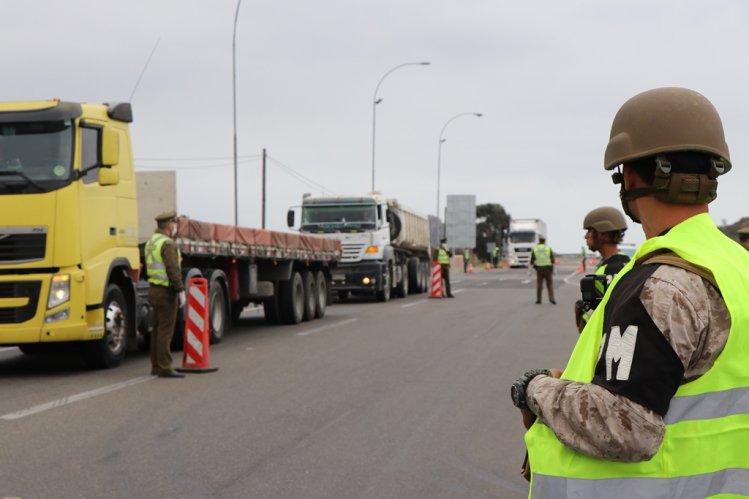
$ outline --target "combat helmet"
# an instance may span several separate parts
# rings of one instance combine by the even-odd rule
[[[717,177],[729,171],[731,167],[729,152],[719,114],[710,101],[698,92],[684,88],[664,87],[643,92],[629,99],[618,111],[612,124],[609,141],[604,156],[604,168],[609,171],[620,165],[646,158],[654,158],[655,178],[652,186],[636,193],[628,193],[630,199],[650,194],[663,201],[674,203],[695,204],[710,203],[717,195]],[[680,172],[677,164],[673,168],[668,154],[694,152],[705,153],[709,163],[705,173],[690,173]],[[621,183],[621,175],[614,173],[614,183]]]
[[[589,212],[585,217],[583,223],[583,229],[593,229],[599,232],[622,231],[627,229],[627,224],[625,218],[619,210],[613,207],[599,207]]]

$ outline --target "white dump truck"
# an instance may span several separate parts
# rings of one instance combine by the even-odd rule
[[[388,199],[380,193],[370,193],[360,196],[304,197],[301,207],[289,209],[287,219],[289,227],[296,227],[295,213],[302,210],[298,228],[302,233],[329,237],[340,241],[342,253],[341,260],[331,274],[331,288],[342,301],[352,294],[366,294],[375,295],[379,301],[388,301],[392,294],[403,297],[411,293],[419,293],[427,291],[431,282],[430,271],[431,254],[428,218],[399,204],[396,199]]]
[[[530,263],[532,250],[539,242],[540,237],[546,237],[547,231],[546,223],[540,219],[534,218],[528,218],[526,219],[514,219],[510,221],[508,239],[509,239],[507,256],[511,267],[527,267]]]

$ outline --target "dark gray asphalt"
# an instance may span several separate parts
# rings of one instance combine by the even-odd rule
[[[151,378],[146,354],[130,356],[120,368],[106,371],[86,371],[74,357],[28,357],[13,349],[0,349],[0,497],[45,498],[455,498],[523,498],[528,486],[518,473],[523,454],[521,418],[509,401],[509,384],[527,369],[538,367],[562,367],[577,337],[571,307],[577,296],[578,276],[562,281],[576,269],[562,266],[556,274],[558,305],[535,305],[535,285],[522,270],[505,270],[453,276],[456,299],[429,300],[422,294],[381,304],[359,301],[331,306],[325,319],[294,326],[267,327],[256,312],[247,311],[242,324],[211,350],[212,365],[220,371],[176,380]]]

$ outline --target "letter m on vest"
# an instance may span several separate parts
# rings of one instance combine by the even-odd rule
[[[605,357],[606,365],[606,380],[612,380],[613,363],[617,361],[616,380],[624,381],[628,380],[631,368],[637,336],[638,326],[628,326],[622,335],[619,326],[613,326],[608,336],[608,341],[606,345]]]

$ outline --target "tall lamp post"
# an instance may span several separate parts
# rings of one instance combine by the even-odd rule
[[[482,117],[482,113],[474,113],[466,112],[464,113],[460,113],[454,116],[447,121],[442,128],[439,136],[438,151],[437,178],[437,209],[436,214],[439,219],[440,215],[440,186],[441,164],[441,153],[442,143],[448,139],[442,137],[447,126],[454,120],[460,117],[465,116],[469,116]]]
[[[375,149],[376,127],[376,113],[377,105],[383,100],[377,98],[378,91],[380,86],[384,80],[389,74],[398,69],[406,66],[419,65],[423,66],[430,65],[430,62],[413,62],[409,63],[405,63],[395,66],[385,73],[379,81],[375,89],[373,100],[373,109],[372,132],[372,183],[371,190],[375,191]]]
[[[239,9],[241,4],[241,0],[238,0],[236,10],[234,24],[232,48],[232,62],[233,72],[232,76],[233,82],[233,149],[234,181],[234,226],[238,225],[238,166],[237,143],[236,96],[236,32]]]

